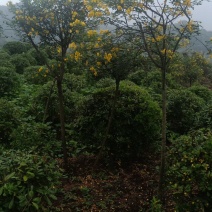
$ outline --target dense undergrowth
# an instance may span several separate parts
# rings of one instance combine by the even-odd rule
[[[167,74],[168,95],[167,110],[167,141],[167,159],[163,201],[159,201],[157,195],[160,161],[161,113],[160,73],[152,64],[152,70],[147,72],[140,67],[121,81],[112,122],[101,159],[96,163],[99,152],[101,148],[114,100],[115,80],[107,74],[96,77],[74,64],[74,68],[66,68],[63,84],[66,125],[66,136],[68,155],[68,169],[64,172],[63,156],[60,140],[60,122],[58,108],[57,91],[54,81],[54,77],[46,73],[43,58],[36,57],[36,53],[26,45],[22,53],[10,51],[11,46],[7,45],[1,50],[0,85],[0,174],[0,211],[4,212],[11,211],[156,211],[209,211],[212,206],[212,177],[211,173],[212,159],[212,93],[210,85],[211,75],[210,63],[203,67],[202,76],[193,79],[191,87],[185,72],[178,76],[171,72]],[[51,60],[45,47],[42,55]]]

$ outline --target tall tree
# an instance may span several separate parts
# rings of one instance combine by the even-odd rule
[[[58,94],[59,110],[61,130],[61,134],[62,148],[63,150],[65,167],[67,168],[67,152],[65,134],[65,125],[64,102],[63,91],[62,84],[68,58],[67,51],[68,53],[69,44],[73,42],[79,42],[80,38],[80,32],[85,30],[86,24],[87,10],[85,2],[81,0],[71,0],[73,1],[65,0],[21,0],[19,4],[13,5],[10,1],[9,6],[14,15],[12,24],[15,29],[19,31],[23,38],[27,39],[32,45],[40,56],[42,57],[41,47],[47,45],[51,47],[52,54],[51,57],[56,61],[56,65],[51,65],[48,59],[45,60],[45,63],[48,68],[47,72],[54,75],[57,86]]]
[[[201,0],[194,1],[188,0],[166,0],[162,1],[144,0],[136,0],[132,1],[128,0],[117,0],[113,1],[105,0],[106,7],[111,9],[111,13],[107,18],[108,23],[114,25],[121,34],[129,38],[129,42],[134,43],[144,49],[147,55],[157,68],[161,69],[162,79],[161,77],[162,87],[162,134],[161,157],[161,164],[159,186],[159,197],[162,197],[162,188],[164,180],[165,164],[166,134],[166,127],[167,123],[166,118],[166,74],[168,70],[175,53],[179,47],[181,43],[190,38],[191,34],[198,32],[198,24],[192,20],[191,10],[197,5],[201,3]]]

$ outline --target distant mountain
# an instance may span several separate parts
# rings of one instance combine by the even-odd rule
[[[6,19],[2,16],[0,16],[0,25],[2,28],[3,33],[1,37],[0,38],[0,46],[4,45],[6,42],[20,40],[20,39],[17,35],[14,30],[11,29],[6,23],[10,20],[12,19],[12,15],[9,11],[7,6],[0,6],[0,15],[2,12],[6,18]]]
[[[191,51],[195,51],[200,52],[204,54],[207,54],[208,51],[206,47],[211,48],[212,50],[212,43],[209,44],[210,38],[212,38],[212,31],[208,31],[204,29],[203,28],[200,32],[200,35],[197,36],[192,38],[190,42],[190,44],[188,48],[186,48],[186,50]],[[20,39],[14,31],[9,27],[8,27],[6,23],[7,21],[0,16],[0,26],[2,26],[3,30],[5,36],[0,37],[0,46],[4,45],[6,42],[16,40],[20,40]],[[0,11],[6,15],[7,19],[12,19],[12,15],[9,11],[7,6],[0,6]],[[110,31],[111,27],[109,26],[105,27],[102,27],[100,28],[109,29]]]

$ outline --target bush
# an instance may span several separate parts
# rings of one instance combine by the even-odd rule
[[[182,136],[172,142],[172,145],[168,153],[168,157],[167,161],[169,161],[168,175],[169,187],[174,195],[174,199],[177,204],[177,211],[209,211],[212,207],[212,175],[211,171],[212,157],[212,131],[202,130],[194,132],[187,136]]]
[[[202,86],[193,86],[189,88],[188,89],[188,90],[195,94],[199,97],[205,100],[205,102],[211,101],[212,99],[212,91],[206,87]]]
[[[17,55],[14,55],[12,56],[10,61],[15,67],[16,72],[20,74],[23,74],[25,68],[30,66],[30,63],[27,58],[23,55],[15,54]]]
[[[140,157],[144,149],[151,146],[158,138],[160,130],[160,110],[158,104],[151,99],[150,95],[146,91],[135,85],[131,85],[123,82],[120,87],[120,91],[116,106],[114,117],[110,131],[106,149],[107,147],[109,153],[118,159],[135,159]],[[76,132],[78,132],[81,140],[92,147],[95,151],[99,148],[104,137],[109,116],[114,96],[114,86],[97,90],[89,97],[91,98],[85,100],[81,109],[80,114],[76,122]]]
[[[5,67],[0,67],[0,97],[9,96],[13,96],[18,87],[19,87],[20,83],[18,76],[13,68]]]
[[[197,115],[198,112],[200,112],[204,104],[204,100],[188,90],[171,90],[168,94],[167,116],[168,128],[168,129],[176,133],[183,134],[187,133],[190,130],[195,126],[195,119]]]
[[[57,155],[61,154],[61,142],[56,140],[56,134],[55,130],[53,130],[49,123],[37,123],[33,120],[34,119],[30,120],[31,116],[28,120],[22,121],[16,129],[14,129],[11,135],[12,140],[11,144],[12,148],[22,150],[32,150],[32,149],[41,154],[45,154],[54,157]]]
[[[196,129],[205,128],[210,128],[212,131],[212,100],[208,102],[206,102],[208,103],[204,105],[202,109],[197,115],[195,121],[195,127]]]
[[[15,41],[12,41],[7,43],[3,46],[3,50],[7,52],[11,55],[17,54],[21,54],[28,51],[31,48],[29,44]]]
[[[18,124],[18,121],[15,112],[15,105],[10,102],[4,99],[0,99],[0,145],[5,144],[5,145],[9,145],[11,140],[11,134],[14,128],[16,128]]]
[[[46,60],[48,59],[48,55],[45,50],[41,50],[41,55],[38,53],[37,52],[35,49],[31,49],[26,53],[32,56],[36,61],[37,65],[42,66],[46,64]]]
[[[141,77],[141,85],[145,86],[146,87],[150,88],[157,94],[161,94],[162,88],[162,76],[160,71],[158,70],[154,70],[146,73],[148,74],[144,75],[143,80]],[[170,89],[174,89],[179,87],[180,86],[176,83],[171,75],[172,74],[167,73],[166,77],[167,79],[167,87]]]
[[[47,82],[51,79],[51,76],[49,76],[49,71],[48,73],[47,68],[39,66],[32,66],[25,68],[24,73],[24,77],[27,82],[27,83],[36,84],[43,84]]]
[[[37,211],[49,211],[48,208],[52,205],[52,200],[57,200],[55,195],[58,189],[59,181],[62,175],[61,175],[60,171],[52,159],[44,156],[40,156],[36,154],[28,153],[19,151],[9,150],[1,150],[0,159],[0,210],[5,212],[10,211],[26,211],[30,212]]]

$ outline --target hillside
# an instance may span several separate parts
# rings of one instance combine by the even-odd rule
[[[187,48],[185,49],[187,50],[200,52],[204,54],[207,54],[207,50],[206,46],[209,47],[207,41],[209,41],[212,36],[212,31],[208,31],[204,29],[203,28],[200,32],[200,35],[195,38],[193,38],[192,37],[190,46]],[[3,29],[3,32],[4,36],[0,37],[0,46],[4,45],[6,42],[15,40],[19,40],[19,38],[15,32],[9,27],[8,27],[6,23],[8,21],[1,17],[0,20],[0,25]],[[7,6],[0,6],[0,12],[2,12],[7,18],[8,19],[12,19],[12,15],[8,10]],[[210,45],[211,46],[212,48],[212,45]]]

